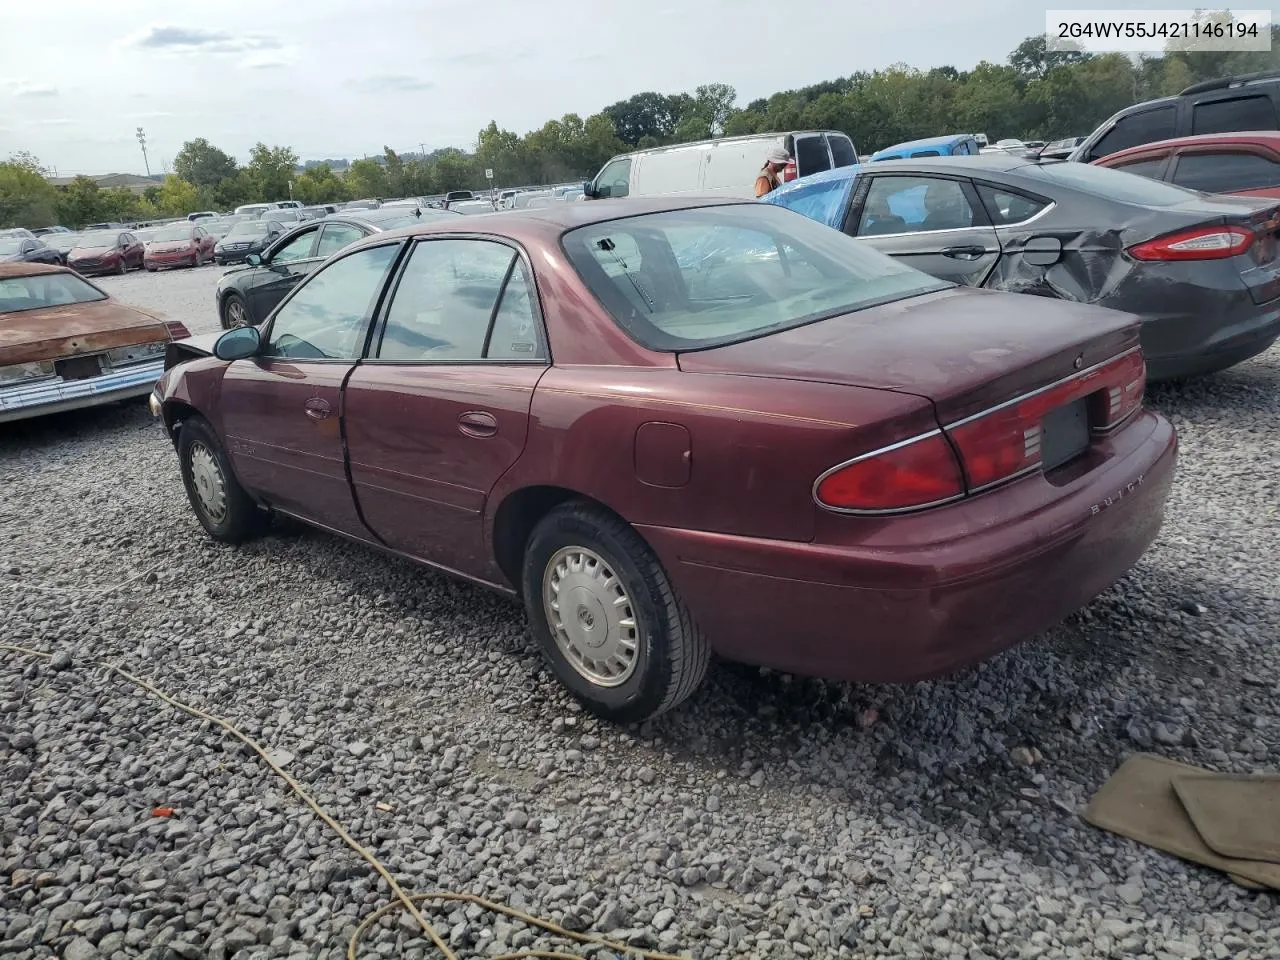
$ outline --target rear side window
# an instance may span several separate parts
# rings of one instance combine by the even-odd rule
[[[1192,134],[1233,132],[1253,130],[1277,130],[1277,117],[1272,101],[1266,95],[1255,95],[1223,100],[1218,100],[1195,105],[1193,109]]]
[[[924,150],[911,153],[912,158],[923,157],[928,157],[939,156],[940,154],[938,150]]]
[[[1165,106],[1122,117],[1111,130],[1100,139],[1089,152],[1088,159],[1096,159],[1135,146],[1171,138],[1176,135],[1175,122],[1175,107]]]
[[[1172,182],[1185,188],[1214,193],[1221,193],[1280,186],[1280,164],[1262,155],[1240,152],[1183,154],[1179,159]]]
[[[831,163],[827,152],[826,141],[822,136],[799,136],[794,139],[795,149],[795,156],[798,168],[798,174],[802,177],[817,172],[830,169]]]
[[[1038,214],[1048,206],[1047,202],[1037,198],[1029,197],[983,184],[977,184],[977,191],[992,222],[997,226],[1005,226],[1023,222]]]
[[[828,135],[827,139],[833,159],[834,167],[841,167],[853,165],[857,162],[856,153],[851,140],[847,136],[833,135]]]

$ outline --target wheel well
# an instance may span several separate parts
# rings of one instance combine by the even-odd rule
[[[172,441],[176,446],[182,421],[194,415],[198,415],[198,410],[185,402],[176,400],[170,400],[164,404],[162,417],[167,431]]]
[[[522,564],[525,545],[535,526],[554,508],[569,500],[583,500],[605,509],[609,508],[595,500],[570,489],[547,485],[539,485],[520,489],[508,495],[498,508],[494,521],[493,534],[494,555],[499,566],[518,594],[522,593]]]

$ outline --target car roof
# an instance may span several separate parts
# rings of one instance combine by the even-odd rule
[[[0,279],[7,279],[41,274],[64,273],[72,272],[67,268],[55,265],[26,262],[9,262],[0,264]]]
[[[1143,154],[1148,152],[1188,146],[1221,144],[1226,145],[1249,144],[1280,148],[1280,131],[1241,131],[1193,135],[1150,142],[1121,150],[1098,159],[1108,161]]]
[[[949,146],[973,138],[973,134],[964,133],[938,136],[902,142],[879,150],[873,156],[906,150],[942,146]]]

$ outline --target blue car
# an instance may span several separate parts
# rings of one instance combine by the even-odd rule
[[[868,162],[938,156],[956,156],[979,155],[981,151],[981,146],[973,134],[954,134],[905,142],[879,150],[870,157]]]

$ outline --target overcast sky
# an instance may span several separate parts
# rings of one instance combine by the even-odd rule
[[[1106,2],[997,0],[651,0],[647,3],[572,2],[565,0],[218,0],[0,0],[4,7],[0,41],[0,158],[28,149],[60,174],[144,171],[134,128],[145,127],[152,171],[158,173],[187,139],[202,135],[243,161],[255,141],[294,147],[302,159],[357,157],[389,145],[399,151],[473,145],[478,131],[491,120],[521,134],[569,111],[585,116],[643,89],[674,93],[719,80],[737,88],[740,106],[759,96],[898,62],[926,68],[947,63],[964,69],[983,59],[1001,62],[1024,37],[1043,30],[1045,8],[1106,7]],[[1125,0],[1125,7],[1160,6],[1160,0]]]

